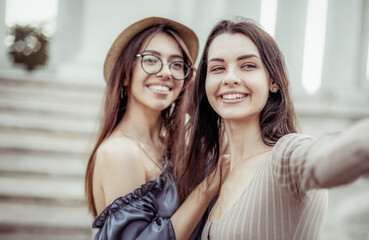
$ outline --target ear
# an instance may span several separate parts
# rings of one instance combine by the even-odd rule
[[[269,85],[269,91],[273,93],[277,93],[279,90],[278,84],[276,83],[275,82],[272,78]]]

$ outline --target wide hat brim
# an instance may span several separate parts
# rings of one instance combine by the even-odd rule
[[[186,26],[182,24],[172,20],[160,17],[149,17],[134,23],[121,32],[113,43],[109,51],[105,60],[104,67],[104,77],[106,82],[108,81],[118,59],[121,53],[126,46],[132,38],[143,30],[151,26],[159,24],[166,24],[176,30],[186,45],[188,50],[194,64],[198,55],[199,45],[199,41],[196,34],[192,30]]]

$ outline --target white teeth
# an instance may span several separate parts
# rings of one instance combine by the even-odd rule
[[[246,94],[234,93],[236,94],[228,94],[222,95],[222,98],[225,99],[229,100],[238,99],[246,97]]]
[[[148,87],[151,89],[157,90],[160,91],[164,91],[162,92],[167,91],[165,92],[169,91],[169,88],[165,86],[159,85],[152,85]]]

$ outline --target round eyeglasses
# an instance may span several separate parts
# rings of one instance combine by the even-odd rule
[[[158,57],[154,55],[148,54],[137,54],[136,57],[141,57],[141,66],[144,71],[148,74],[150,75],[154,75],[158,73],[162,70],[163,64],[162,60]],[[182,61],[174,61],[169,64],[169,68],[171,73],[171,76],[176,80],[182,80],[186,78],[189,74],[191,70],[192,67],[186,63]]]

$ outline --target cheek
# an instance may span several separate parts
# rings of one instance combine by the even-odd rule
[[[136,66],[134,66],[132,70],[132,74],[131,78],[132,76],[130,83],[127,82],[128,85],[138,85],[138,82],[145,77],[145,76],[140,69],[140,68],[137,63]]]
[[[248,81],[248,84],[251,89],[253,89],[260,94],[264,95],[269,93],[270,80],[268,76],[265,72],[259,72],[247,79],[251,79],[251,81]]]
[[[180,81],[177,81],[176,85],[178,85],[180,89],[182,89],[184,85],[185,81],[184,83],[184,80]]]
[[[174,91],[179,93],[183,88],[184,84],[184,81],[179,81],[173,80],[175,81],[174,84]]]
[[[257,93],[259,97],[260,101],[260,104],[264,106],[265,106],[266,103],[269,96],[269,86],[266,84],[261,84],[263,85],[258,88],[258,93]]]

